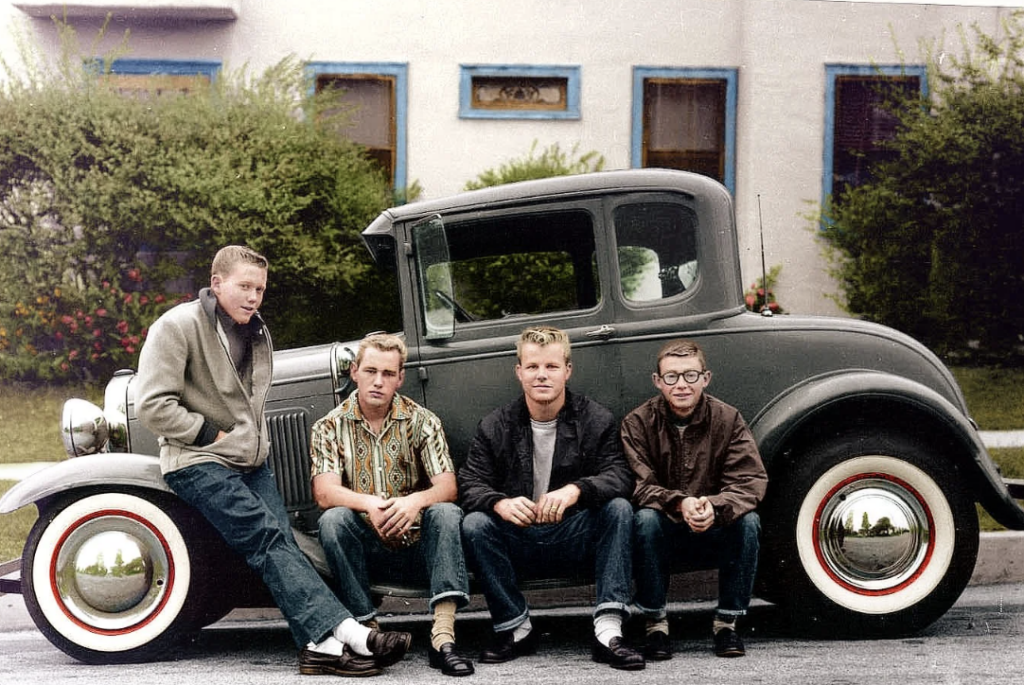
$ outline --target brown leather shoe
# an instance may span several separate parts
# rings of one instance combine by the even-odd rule
[[[411,634],[407,632],[371,630],[367,640],[367,645],[376,664],[381,667],[387,667],[401,660],[407,652],[411,644]]]
[[[522,640],[517,643],[514,639],[514,630],[495,632],[491,645],[482,652],[479,658],[480,663],[494,664],[507,662],[521,656],[535,653],[538,645],[538,633],[535,628]]]
[[[471,675],[476,671],[471,660],[461,655],[456,651],[454,642],[446,642],[436,651],[432,646],[428,647],[428,658],[430,667],[441,671],[444,675],[457,677]]]
[[[592,644],[592,658],[595,662],[608,664],[613,668],[621,670],[644,670],[646,664],[643,654],[629,647],[621,637],[612,638],[607,648],[594,637]]]
[[[352,653],[346,648],[340,657],[318,652],[305,648],[300,652],[299,663],[299,670],[301,675],[331,675],[347,677],[359,677],[374,676],[383,672],[372,658],[359,656]]]

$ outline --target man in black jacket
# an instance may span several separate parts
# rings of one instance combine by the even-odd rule
[[[596,580],[595,633],[591,654],[594,660],[625,671],[645,668],[644,656],[624,643],[621,626],[629,610],[632,569],[632,509],[628,500],[635,482],[623,454],[616,422],[609,410],[584,396],[571,394],[565,387],[572,370],[568,334],[550,326],[525,329],[517,343],[518,363],[514,370],[523,388],[523,396],[489,414],[480,422],[465,463],[458,474],[461,503],[466,513],[462,528],[467,559],[474,566],[491,614],[495,633],[493,644],[482,652],[479,663],[502,663],[537,648],[526,601],[517,584],[517,576],[593,574]]]

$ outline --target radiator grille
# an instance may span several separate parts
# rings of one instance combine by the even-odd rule
[[[310,416],[308,410],[301,408],[291,408],[267,414],[267,419],[271,445],[269,459],[277,484],[289,513],[298,519],[305,519],[311,512],[315,513],[317,509],[311,493],[309,452]]]

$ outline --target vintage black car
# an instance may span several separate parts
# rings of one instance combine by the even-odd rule
[[[720,184],[699,175],[660,170],[632,170],[531,181],[396,207],[381,214],[362,234],[377,264],[396,273],[409,357],[404,392],[441,416],[458,463],[481,416],[520,393],[513,377],[515,338],[529,324],[553,324],[571,333],[575,366],[571,386],[608,406],[620,418],[655,392],[650,379],[657,348],[668,339],[690,337],[704,346],[715,374],[711,392],[741,409],[759,443],[771,480],[762,513],[764,539],[758,595],[834,632],[879,636],[911,633],[933,622],[953,604],[970,579],[980,543],[976,501],[1008,528],[1024,529],[1024,515],[990,460],[951,373],[922,345],[895,330],[851,319],[755,314],[745,309],[731,196]],[[35,504],[40,516],[24,548],[19,585],[36,626],[60,649],[85,662],[145,659],[238,606],[265,604],[270,598],[195,513],[171,495],[159,472],[156,439],[139,425],[133,408],[133,371],[125,370],[108,382],[103,410],[78,399],[66,403],[62,424],[69,458],[19,483],[0,500],[0,513]],[[275,385],[267,407],[274,469],[301,540],[315,560],[317,510],[310,493],[308,455],[310,426],[351,390],[347,372],[358,342],[279,351],[274,360]],[[379,588],[380,592],[417,594],[422,588]]]

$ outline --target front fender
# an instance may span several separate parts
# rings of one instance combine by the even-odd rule
[[[942,437],[962,466],[974,473],[976,486],[975,497],[997,521],[1009,528],[1024,529],[1024,511],[1010,494],[997,467],[988,454],[973,422],[943,396],[926,386],[904,377],[870,370],[846,370],[809,379],[778,396],[751,420],[750,426],[767,465],[784,451],[816,421],[830,414],[835,416],[842,405],[851,401],[868,402],[880,409],[888,408],[895,416],[897,408],[914,417],[918,428],[930,427],[936,437]]]
[[[66,460],[45,468],[20,481],[0,498],[0,514],[12,512],[22,507],[70,490],[94,486],[119,487],[132,487],[171,492],[162,476],[158,458],[154,456],[128,453],[101,453]]]

